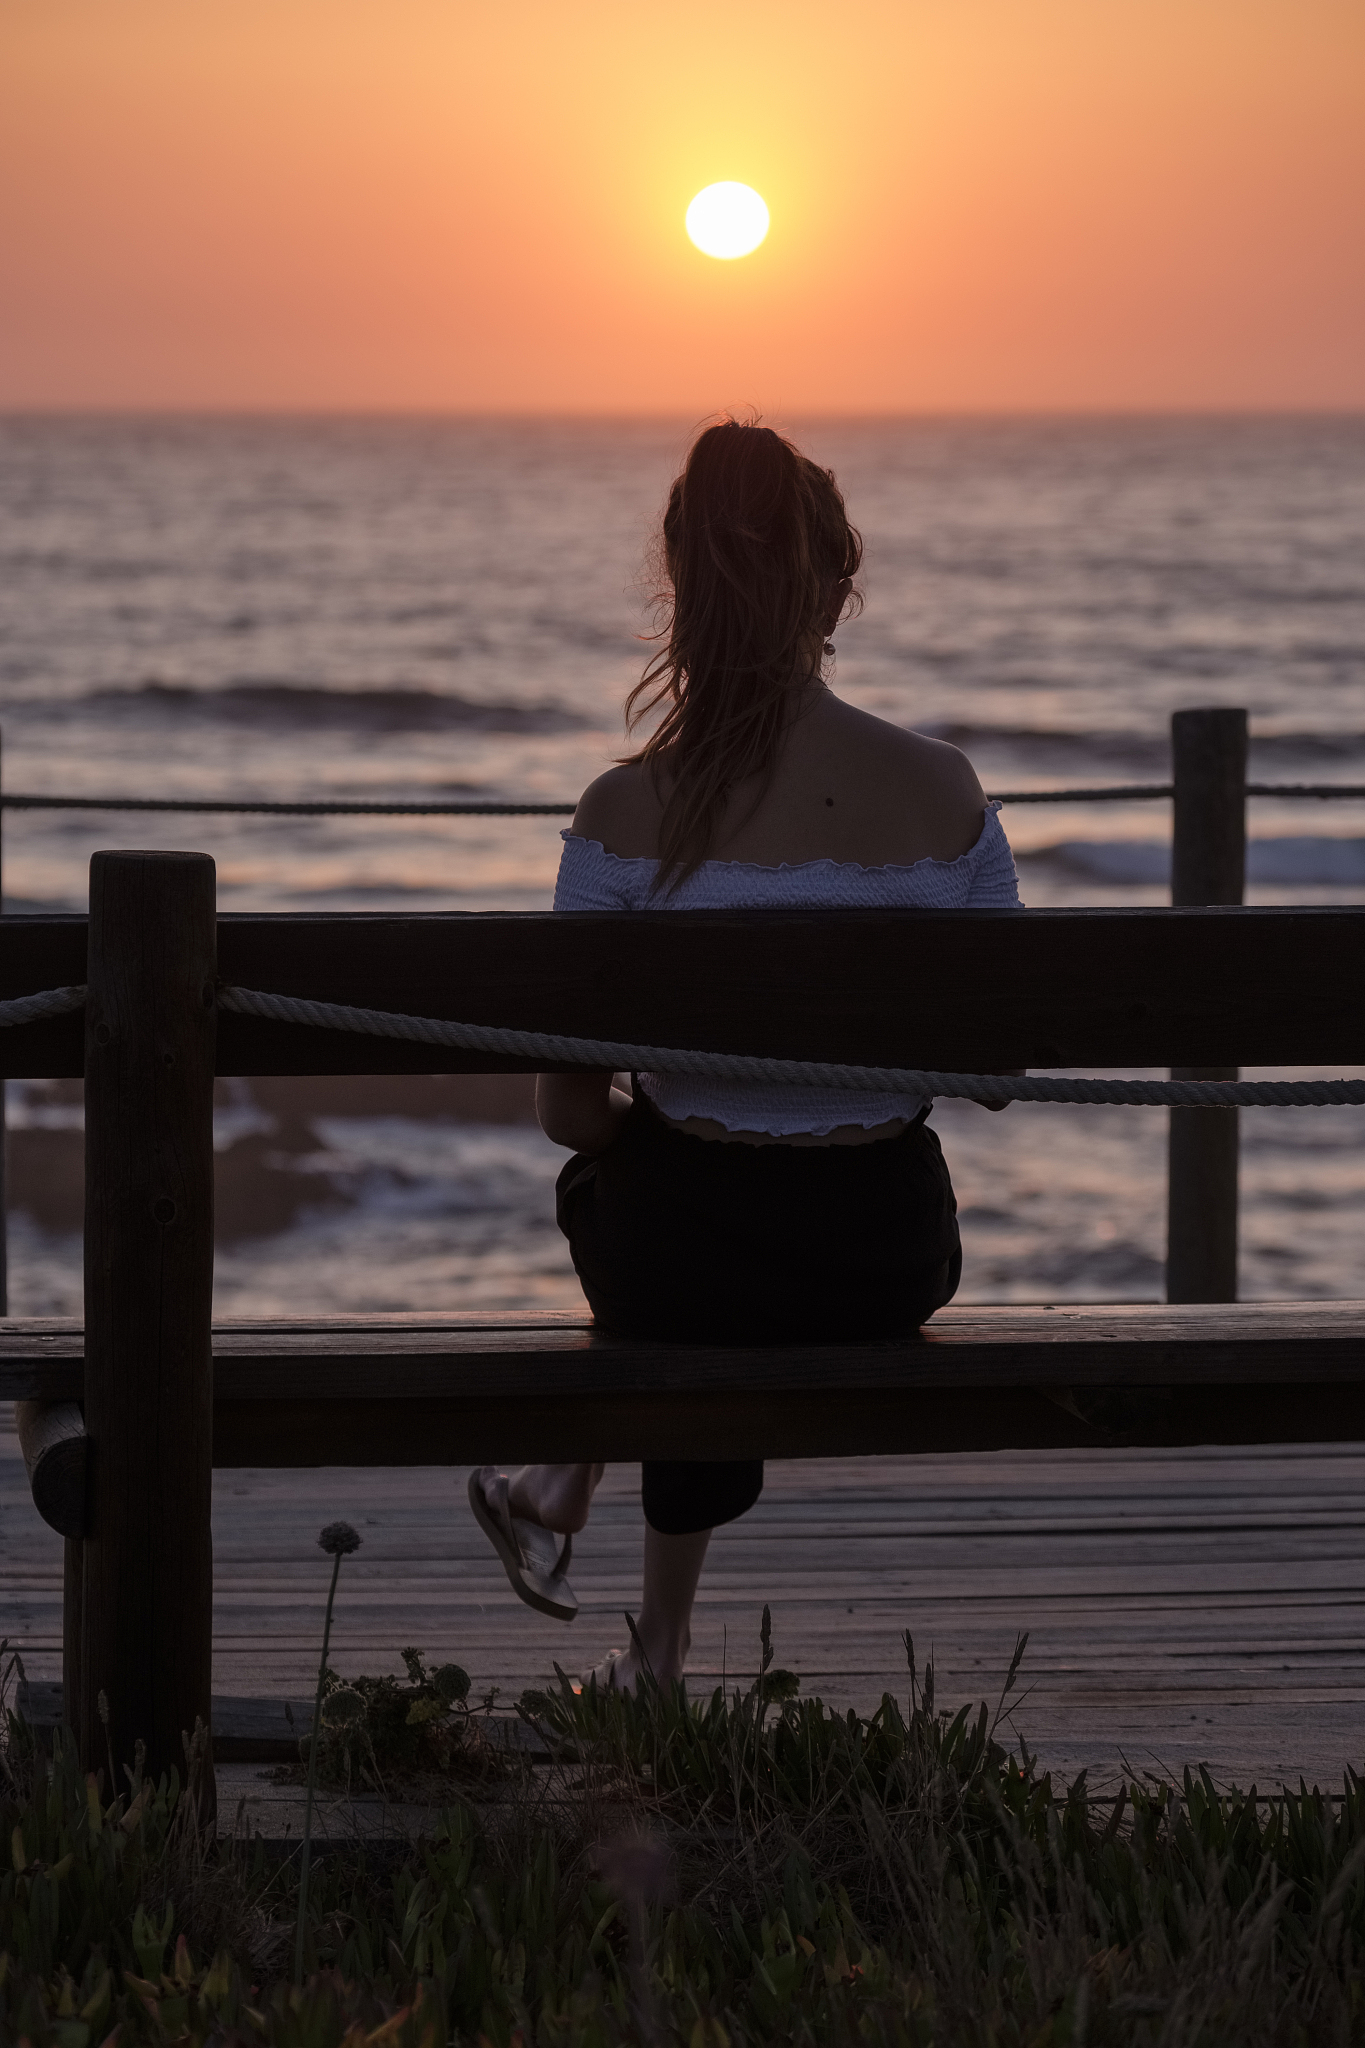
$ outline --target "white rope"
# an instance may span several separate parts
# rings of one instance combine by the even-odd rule
[[[547,1065],[580,1065],[599,1069],[655,1071],[703,1078],[993,1102],[1036,1102],[1126,1106],[1239,1107],[1365,1106],[1365,1081],[1269,1082],[1206,1082],[1084,1078],[1056,1079],[857,1066],[655,1047],[455,1022],[326,1003],[226,986],[218,992],[221,1008],[270,1021],[540,1061]],[[20,1026],[72,1012],[85,1004],[85,987],[62,987],[0,1002],[0,1028]]]
[[[296,801],[82,796],[0,792],[0,810],[33,811],[51,810],[192,813],[283,816],[570,816],[578,809],[576,800],[554,802],[481,800],[434,802],[312,800]],[[988,801],[1009,804],[1066,803],[1168,799],[1174,796],[1173,783],[1072,787],[988,793]],[[1365,796],[1365,784],[1246,783],[1244,796],[1356,801]]]
[[[1365,1106],[1365,1080],[1310,1082],[1212,1082],[1034,1078],[856,1066],[653,1047],[425,1018],[283,996],[224,986],[218,996],[223,1009],[262,1019],[482,1053],[528,1058],[550,1065],[578,1065],[615,1071],[644,1070],[704,1078],[918,1096],[966,1098],[984,1102],[1049,1102],[1143,1106]]]
[[[82,985],[54,989],[26,996],[0,1001],[0,1028],[19,1026],[64,1014],[83,1007],[86,1000],[86,987]]]

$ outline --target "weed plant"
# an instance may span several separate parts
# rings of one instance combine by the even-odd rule
[[[483,1788],[457,1787],[432,1834],[395,1858],[356,1846],[315,1864],[305,1932],[306,1983],[290,1984],[298,1873],[259,1845],[205,1843],[174,1776],[153,1786],[132,1771],[122,1792],[82,1775],[66,1745],[41,1758],[11,1717],[0,1798],[12,1865],[0,1881],[0,2040],[48,2048],[217,2043],[296,2048],[439,2048],[445,2041],[508,2048],[668,2044],[668,2048],[737,2048],[773,2043],[1050,2048],[1083,2043],[1159,2048],[1282,2048],[1365,2040],[1365,1780],[1348,1773],[1342,1793],[1221,1794],[1204,1773],[1096,1803],[1081,1780],[1057,1788],[1021,1744],[1006,1748],[1004,1708],[939,1712],[929,1670],[866,1718],[795,1697],[774,1677],[768,1641],[757,1683],[689,1703],[681,1688],[647,1684],[638,1698],[560,1686],[521,1701],[551,1760],[523,1761]]]
[[[431,1668],[418,1648],[400,1650],[407,1677],[389,1674],[345,1680],[325,1666],[319,1688],[317,1766],[320,1782],[349,1790],[355,1785],[388,1795],[429,1792],[433,1777],[486,1777],[494,1764],[469,1700],[471,1681],[468,1672],[452,1662]],[[277,1775],[280,1783],[299,1778],[313,1760],[311,1733],[300,1738],[300,1767],[286,1766]],[[496,1690],[482,1704],[491,1712]]]

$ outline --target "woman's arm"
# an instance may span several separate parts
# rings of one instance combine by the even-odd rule
[[[630,871],[621,861],[602,861],[602,851],[630,856],[653,853],[653,846],[638,847],[639,822],[631,810],[639,805],[641,770],[617,767],[604,773],[583,793],[565,842],[554,899],[554,910],[570,912],[597,911],[619,912],[634,907],[629,891],[612,870]],[[613,1087],[610,1071],[581,1070],[537,1076],[536,1105],[539,1123],[552,1142],[589,1155],[601,1154],[613,1141],[632,1102],[629,1095]]]
[[[995,813],[987,814],[983,824],[983,835],[990,834],[990,840],[970,887],[964,908],[983,908],[1022,909],[1019,893],[1017,873],[1007,839]],[[1022,1078],[1026,1069],[995,1070],[1006,1076]],[[995,1112],[1008,1107],[1006,1103],[988,1102],[980,1105]]]
[[[589,1070],[571,1073],[539,1074],[536,1089],[536,1111],[542,1129],[552,1142],[591,1156],[602,1152],[613,1142],[632,1103],[628,1094],[613,1086],[613,1074],[606,1071]]]
[[[992,1112],[1002,1111],[1010,1106],[1008,1102],[988,1101],[983,1101],[979,1098],[971,1098],[981,1106]],[[1023,1078],[1028,1073],[1026,1069],[993,1070],[991,1073],[1010,1078]]]

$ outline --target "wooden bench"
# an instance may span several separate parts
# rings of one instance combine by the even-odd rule
[[[711,1456],[718,1441],[737,1457],[808,1457],[993,1450],[1365,1440],[1365,1303],[1335,1302],[1183,1306],[957,1307],[940,1310],[919,1340],[764,1348],[650,1343],[606,1336],[580,1314],[548,1312],[223,1321],[213,1326],[213,1464],[216,1469],[459,1465],[486,1461]],[[11,1319],[0,1328],[0,1394],[32,1406],[21,1424],[36,1506],[63,1535],[85,1533],[84,1336],[78,1321]]]
[[[399,917],[215,917],[212,863],[202,856],[103,854],[92,863],[91,918],[5,919],[0,926],[0,998],[86,981],[86,1014],[0,1032],[6,1075],[87,1077],[87,1283],[85,1323],[12,1321],[0,1326],[0,1397],[22,1400],[36,1499],[67,1534],[65,1697],[78,1742],[92,1765],[105,1755],[97,1696],[105,1694],[115,1755],[146,1739],[153,1767],[180,1759],[180,1731],[209,1713],[211,1649],[210,1477],[215,1465],[372,1465],[665,1455],[807,1456],[1032,1447],[1365,1439],[1365,1304],[948,1308],[913,1342],[763,1348],[648,1344],[607,1338],[577,1315],[326,1318],[212,1325],[212,1080],[220,1075],[524,1070],[528,1063],[217,1013],[217,982],[383,1010],[666,1045],[947,1070],[1353,1064],[1365,987],[1365,910],[1271,910]]]

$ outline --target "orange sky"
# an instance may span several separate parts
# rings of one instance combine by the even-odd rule
[[[751,401],[774,413],[979,408],[1365,406],[1365,5],[1362,0],[864,0],[855,8],[786,0],[335,0],[0,0],[0,405],[472,409],[699,413]],[[770,203],[773,231],[756,256],[720,265],[691,248],[681,222],[692,193],[721,177],[752,182]]]

